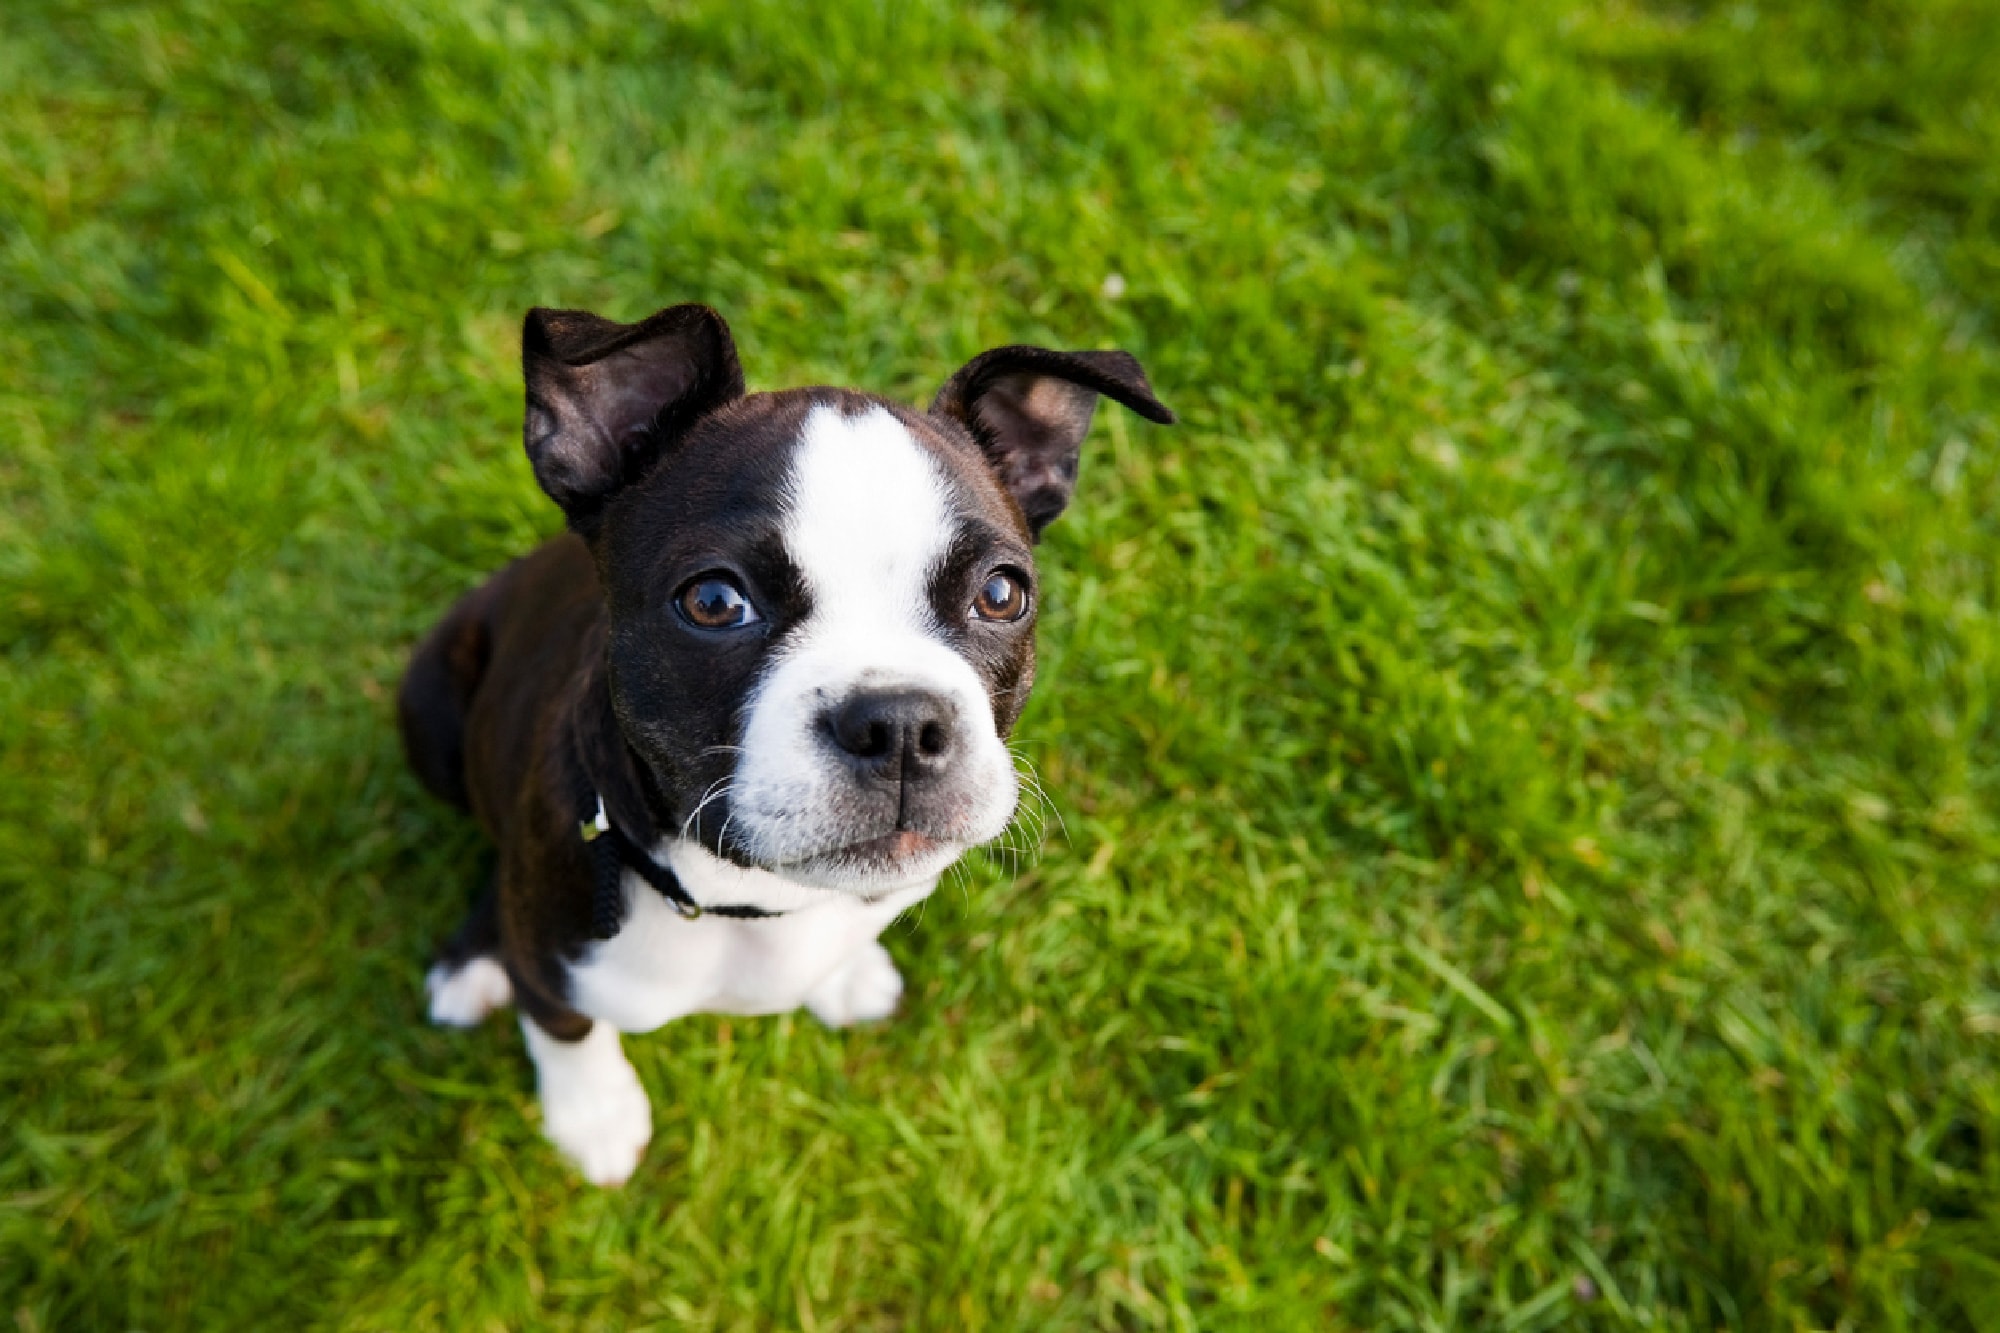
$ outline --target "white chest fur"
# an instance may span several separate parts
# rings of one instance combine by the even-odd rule
[[[936,888],[933,877],[868,901],[844,892],[796,885],[767,872],[738,868],[690,844],[675,842],[656,849],[655,856],[673,870],[699,903],[753,905],[783,915],[756,920],[707,915],[688,920],[634,873],[625,874],[626,916],[618,935],[593,947],[570,969],[570,1003],[577,1011],[625,1033],[649,1031],[682,1016],[702,1012],[754,1015],[787,1012],[808,1004],[829,1021],[838,1021],[845,990],[901,986],[875,940],[894,918]],[[845,1021],[882,1015],[856,1011]],[[896,998],[893,991],[886,996],[885,1014]],[[853,1002],[872,1008],[858,994]]]

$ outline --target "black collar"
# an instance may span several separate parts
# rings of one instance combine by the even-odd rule
[[[764,919],[784,914],[748,905],[703,906],[689,894],[671,869],[661,865],[609,817],[602,797],[597,796],[594,814],[579,822],[580,837],[592,848],[596,887],[593,903],[593,930],[598,939],[609,939],[617,933],[623,917],[622,869],[631,869],[658,891],[683,919],[693,920],[706,914],[739,919]]]
[[[646,850],[671,823],[671,815],[645,761],[632,750],[618,725],[601,669],[583,680],[571,713],[570,734],[573,771],[580,782],[581,838],[590,847],[594,884],[591,913],[593,935],[600,940],[615,937],[624,919],[623,871],[630,869],[658,891],[682,918],[691,920],[706,914],[754,920],[783,914],[747,905],[703,906],[691,896],[671,869],[657,863]]]

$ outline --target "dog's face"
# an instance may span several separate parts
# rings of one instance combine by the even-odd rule
[[[705,307],[677,307],[631,327],[572,312],[531,312],[523,344],[528,383],[528,448],[539,478],[594,549],[610,612],[609,674],[618,722],[688,836],[734,860],[810,884],[872,895],[934,877],[967,848],[999,836],[1013,814],[1018,786],[1005,742],[1033,682],[1037,587],[1032,547],[1042,528],[1066,505],[1097,394],[1104,393],[1158,420],[1171,420],[1129,356],[1005,348],[976,359],[947,384],[928,414],[855,392],[816,388],[745,396],[725,326]]]
[[[669,456],[606,511],[599,537],[613,628],[609,666],[617,709],[628,738],[676,801],[688,835],[739,860],[822,886],[875,890],[937,873],[966,847],[999,836],[1015,808],[1014,770],[1003,739],[1020,712],[1033,672],[1034,577],[1029,532],[975,448],[905,409],[824,389],[743,397],[704,418]]]

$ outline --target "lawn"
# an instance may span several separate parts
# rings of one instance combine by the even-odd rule
[[[1257,4],[489,3],[8,0],[0,22],[0,1315],[22,1332],[81,1329],[2000,1329],[2000,7],[1978,3]],[[559,525],[521,456],[517,327],[529,304],[583,305],[626,320],[683,299],[725,312],[754,387],[850,383],[920,400],[975,351],[1012,341],[1133,350],[1182,425],[1100,414],[1075,506],[1044,543],[1043,681],[1017,737],[1051,794],[1047,836],[983,855],[887,939],[911,983],[895,1023],[836,1034],[807,1019],[692,1019],[627,1044],[656,1104],[654,1147],[623,1192],[583,1187],[539,1136],[531,1073],[511,1021],[463,1034],[422,1024],[422,966],[480,876],[485,849],[404,770],[389,702],[408,647],[458,591]]]

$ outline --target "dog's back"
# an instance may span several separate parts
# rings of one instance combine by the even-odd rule
[[[471,810],[464,765],[465,717],[490,658],[490,636],[485,617],[497,578],[464,595],[416,648],[398,694],[399,725],[409,763],[422,784],[434,795],[462,810]]]

